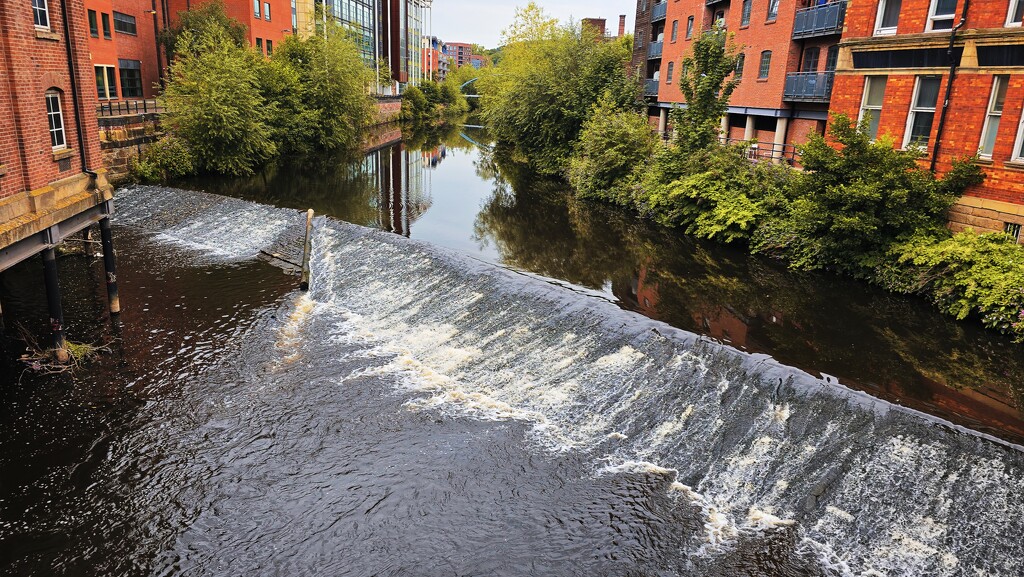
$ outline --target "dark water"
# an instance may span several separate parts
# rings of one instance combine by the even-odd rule
[[[970,406],[967,398],[1001,416],[1013,403],[1009,344],[935,316],[924,306],[818,276],[793,276],[769,264],[674,238],[598,208],[574,203],[538,182],[486,180],[495,166],[488,156],[450,146],[435,171],[415,171],[430,159],[399,149],[398,179],[377,159],[339,172],[320,189],[311,170],[266,179],[275,191],[308,190],[295,207],[350,209],[384,232],[318,219],[312,291],[306,296],[294,290],[295,280],[257,257],[291,243],[303,221],[300,212],[171,189],[139,188],[120,192],[116,232],[124,313],[117,328],[105,322],[101,264],[79,256],[61,259],[69,329],[76,340],[117,340],[110,355],[72,376],[18,378],[17,343],[7,339],[0,399],[0,575],[800,575],[1021,575],[1024,571],[1024,454],[1016,448],[776,362],[758,350],[850,380],[839,366],[882,393],[978,419],[977,426],[1013,439],[1013,430]],[[5,273],[0,294],[8,324],[42,327],[38,262]],[[418,242],[418,233],[467,219],[470,227]],[[708,325],[708,339],[622,309],[636,308],[683,328]],[[955,372],[957,350],[974,352],[974,369]],[[969,379],[973,387],[942,389],[939,379]],[[857,352],[829,350],[841,343],[856,343]],[[859,319],[872,310],[893,318]],[[237,196],[257,194],[235,182]]]

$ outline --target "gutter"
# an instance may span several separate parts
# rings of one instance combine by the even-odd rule
[[[957,33],[966,23],[969,8],[970,0],[964,0],[960,21],[951,30],[947,52],[950,64],[944,100],[942,109],[936,134],[935,144],[932,152],[930,164],[930,172],[935,172],[941,144],[942,135],[946,123],[950,100],[957,67],[953,52]]]
[[[67,0],[61,0],[61,6],[62,20],[67,60],[69,71],[72,102],[75,112],[75,121],[81,168],[82,172],[95,177],[95,172],[89,169],[85,149],[84,133],[82,123],[82,113],[78,89],[77,70],[75,65],[69,21]]]

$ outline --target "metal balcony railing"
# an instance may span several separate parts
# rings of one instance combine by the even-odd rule
[[[644,96],[657,96],[659,92],[659,80],[653,79],[646,79],[644,87]]]
[[[666,19],[667,13],[667,2],[660,2],[653,5],[651,19],[652,23],[660,21]]]
[[[775,161],[784,162],[790,165],[798,165],[800,158],[799,150],[795,145],[789,144],[776,144],[772,142],[748,141],[741,139],[727,138],[724,143],[731,145],[744,144],[744,156],[753,161]]]
[[[841,34],[844,24],[847,5],[845,1],[838,1],[802,9],[796,12],[793,33],[793,38],[798,39],[819,36]]]
[[[787,73],[783,96],[783,100],[791,101],[816,102],[826,103],[830,100],[835,72],[797,72],[799,73]]]
[[[661,58],[663,49],[663,41],[657,41],[655,42],[651,42],[648,47],[648,58],[651,59]]]

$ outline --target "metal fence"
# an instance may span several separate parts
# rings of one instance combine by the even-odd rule
[[[826,103],[830,101],[834,77],[834,72],[797,72],[787,74],[783,94],[785,100],[795,101],[818,102]]]
[[[653,5],[652,11],[651,22],[656,22],[665,19],[667,15],[667,2],[660,2]]]
[[[659,92],[659,80],[649,79],[645,81],[644,90],[644,96],[657,96]]]
[[[805,38],[815,36],[841,33],[845,21],[846,7],[846,1],[825,4],[802,9],[796,12],[793,33],[793,39]]]
[[[166,110],[155,100],[151,99],[149,100],[132,100],[101,103],[97,108],[97,116],[100,118],[164,112]]]
[[[773,160],[777,159],[790,165],[797,165],[799,162],[799,152],[796,145],[788,144],[776,144],[772,142],[748,141],[741,139],[736,139],[730,138],[725,140],[726,144],[734,145],[741,144],[745,145],[744,154],[748,159],[755,161]]]

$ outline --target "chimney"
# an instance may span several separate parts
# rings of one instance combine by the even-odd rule
[[[619,15],[619,23],[618,36],[622,38],[625,34],[626,20],[626,15]]]

